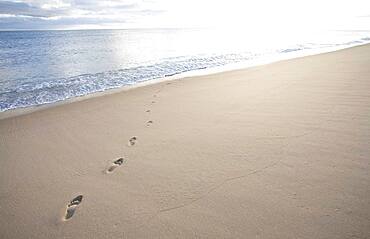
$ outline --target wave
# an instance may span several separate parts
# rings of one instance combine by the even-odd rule
[[[299,45],[287,48],[258,53],[247,52],[218,55],[209,55],[186,57],[184,56],[180,57],[168,58],[156,63],[115,70],[92,74],[84,74],[66,78],[60,78],[42,79],[44,78],[20,79],[11,81],[3,81],[0,91],[0,111],[4,111],[17,108],[33,106],[55,102],[115,88],[132,85],[150,80],[172,76],[186,72],[223,66],[236,63],[253,61],[255,59],[272,55],[286,54],[300,52],[307,50],[343,46],[348,46],[356,44],[361,44],[370,41],[370,38],[361,38],[363,39],[344,43],[332,45],[312,45],[314,44]]]
[[[227,64],[239,62],[251,59],[252,54],[248,53],[242,54],[230,54],[207,57],[180,57],[167,59],[159,63],[116,70],[92,74],[84,74],[67,78],[55,78],[41,81],[40,79],[30,79],[25,82],[24,79],[19,79],[19,82],[12,82],[12,84],[5,84],[0,93],[0,111],[55,102],[92,93],[103,91],[110,89],[131,85],[150,80],[167,77],[186,72],[191,71],[226,65]]]

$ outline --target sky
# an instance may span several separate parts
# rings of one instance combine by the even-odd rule
[[[10,0],[4,1],[0,0],[0,29],[20,29],[24,30],[41,29],[104,29],[127,28],[157,28],[208,27],[241,29],[239,28],[252,29],[257,31],[273,29],[298,30],[307,29],[354,30],[370,30],[370,0],[253,0],[157,0],[101,0]]]

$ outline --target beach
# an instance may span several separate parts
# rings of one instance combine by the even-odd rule
[[[0,238],[285,238],[370,238],[370,44],[333,52],[287,60],[244,69],[168,81],[52,107],[0,120]]]

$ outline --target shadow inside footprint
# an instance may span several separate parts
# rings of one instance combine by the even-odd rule
[[[66,212],[65,215],[64,220],[69,220],[74,214],[78,206],[82,201],[83,196],[81,195],[80,195],[76,197],[72,200],[70,202],[67,206]]]
[[[150,110],[146,110],[147,113],[151,111]]]
[[[107,172],[111,173],[112,171],[113,173],[113,170],[120,166],[124,163],[124,158],[118,158],[120,159],[115,160],[107,170]]]
[[[145,125],[149,126],[154,123],[152,122],[154,121],[150,120],[146,122],[148,123]]]
[[[136,144],[137,138],[136,136],[135,136],[131,138],[128,143],[129,146],[134,146]]]

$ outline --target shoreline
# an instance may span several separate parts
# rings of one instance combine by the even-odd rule
[[[127,85],[116,88],[90,93],[82,96],[78,96],[54,102],[31,106],[12,109],[0,112],[0,120],[19,116],[64,105],[87,100],[92,98],[101,97],[108,95],[120,93],[131,90],[168,81],[179,80],[186,80],[187,78],[198,77],[209,75],[209,76],[227,72],[237,71],[263,66],[280,62],[293,60],[299,58],[303,58],[318,55],[330,53],[363,46],[370,44],[369,42],[365,43],[360,43],[349,46],[330,47],[322,51],[322,49],[309,49],[307,54],[305,50],[294,52],[290,52],[285,55],[285,57],[281,56],[273,58],[269,57],[256,60],[252,62],[243,62],[217,67],[213,67],[205,69],[200,69],[181,73],[171,76],[154,79],[134,84],[135,85]]]

